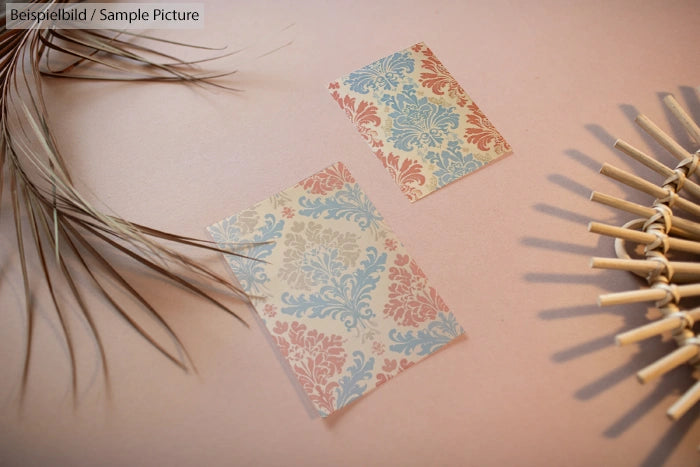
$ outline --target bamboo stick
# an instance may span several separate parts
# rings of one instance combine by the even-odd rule
[[[684,320],[679,316],[670,316],[663,319],[655,321],[645,325],[617,335],[615,338],[616,345],[620,346],[630,344],[670,331],[677,329],[683,324]],[[687,312],[690,317],[693,321],[700,320],[700,308],[695,309]]]
[[[624,270],[632,272],[645,273],[649,273],[659,268],[664,264],[659,261],[639,259],[600,258],[593,257],[590,264],[592,268],[603,269],[609,269]],[[673,269],[674,275],[697,276],[700,278],[700,263],[692,262],[668,261],[669,266]]]
[[[638,190],[658,198],[665,196],[667,193],[663,188],[640,177],[631,174],[608,163],[604,163],[599,172],[606,176]]]
[[[648,288],[650,289],[644,289],[629,291],[604,294],[600,295],[598,299],[598,306],[608,306],[640,302],[649,301],[658,301],[664,299],[666,296],[666,291],[659,289]]]
[[[644,206],[609,195],[595,191],[593,191],[590,196],[590,200],[596,202],[643,217],[648,218],[656,212],[651,208]]]
[[[601,269],[609,269],[622,270],[639,273],[650,273],[663,265],[660,262],[654,261],[627,259],[593,257],[590,263],[590,268]]]
[[[605,163],[600,170],[600,173],[631,187],[655,197],[662,200],[668,196],[668,191],[653,183],[629,173],[610,164]],[[669,205],[673,205],[689,213],[700,217],[700,206],[693,202],[683,198],[676,196]]]
[[[679,398],[667,411],[667,416],[672,420],[677,420],[683,416],[692,406],[700,400],[700,381],[698,381]]]
[[[655,235],[653,234],[627,228],[614,226],[607,224],[593,221],[588,224],[588,231],[594,233],[605,235],[607,236],[621,238],[625,240],[632,241],[643,244],[647,244],[653,242],[655,239]],[[700,250],[700,242],[698,242],[698,247]]]
[[[635,121],[641,128],[653,138],[663,147],[676,158],[681,161],[691,157],[691,154],[662,130],[652,122],[649,118],[642,114],[640,114],[636,117]]]
[[[642,244],[648,244],[654,242],[657,237],[653,234],[625,228],[613,226],[607,224],[596,222],[589,222],[588,229],[590,232],[635,242]],[[679,251],[700,254],[700,242],[672,237],[668,237],[669,249],[675,251]]]
[[[673,170],[664,164],[649,156],[645,153],[621,139],[617,139],[613,146],[620,151],[654,171],[666,177],[673,175]]]
[[[648,366],[638,372],[637,375],[638,380],[642,383],[646,383],[662,375],[697,356],[700,350],[695,344],[682,346]]]
[[[700,128],[684,110],[673,96],[670,94],[665,96],[663,100],[664,103],[683,126],[689,135],[696,143],[700,144]]]
[[[598,301],[599,306],[608,306],[649,301],[660,301],[667,297],[667,291],[662,288],[651,288],[605,294],[599,296]],[[676,292],[680,298],[700,295],[700,284],[675,285],[674,287]]]
[[[674,175],[675,171],[664,164],[654,159],[628,143],[620,139],[615,142],[614,147],[650,169],[668,178]],[[700,185],[689,179],[686,179],[681,188],[681,189],[700,199]]]
[[[603,204],[646,218],[653,216],[657,212],[652,208],[647,207],[609,195],[594,191],[591,195],[590,200]],[[680,217],[673,216],[673,224],[671,228],[671,232],[683,237],[700,240],[700,224]]]

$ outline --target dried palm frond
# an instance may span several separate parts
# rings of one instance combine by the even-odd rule
[[[25,395],[32,350],[32,338],[36,322],[32,293],[40,284],[30,270],[37,261],[41,269],[40,279],[48,289],[67,348],[71,368],[73,396],[75,401],[77,381],[75,354],[65,309],[70,306],[79,309],[96,341],[106,385],[109,389],[109,375],[106,355],[95,320],[86,303],[87,288],[96,292],[144,338],[173,363],[185,370],[192,368],[192,363],[179,338],[162,315],[124,275],[110,258],[116,253],[130,259],[154,272],[168,282],[184,288],[244,322],[241,318],[197,284],[202,280],[229,289],[235,297],[248,301],[245,293],[221,276],[168,246],[165,242],[222,252],[214,243],[165,232],[129,221],[96,208],[79,191],[71,178],[70,171],[52,135],[42,90],[42,75],[65,78],[141,81],[171,81],[226,87],[213,80],[229,73],[200,73],[194,65],[217,57],[188,62],[143,45],[143,41],[168,45],[191,46],[128,32],[101,31],[72,29],[7,29],[4,5],[0,20],[0,206],[3,198],[4,184],[8,186],[24,292],[26,320],[26,345],[21,387],[21,399]],[[124,297],[135,300],[168,334],[177,351],[170,351],[143,326],[126,307]],[[71,300],[60,300],[58,286],[69,289]]]

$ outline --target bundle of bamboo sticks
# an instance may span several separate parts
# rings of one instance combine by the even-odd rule
[[[700,320],[700,308],[686,309],[680,303],[685,297],[700,296],[700,261],[676,261],[669,259],[669,253],[678,252],[700,256],[700,186],[690,178],[697,172],[700,155],[700,149],[692,153],[688,151],[641,113],[634,121],[679,162],[675,168],[670,168],[624,141],[616,140],[614,147],[633,159],[666,178],[660,186],[609,164],[604,164],[601,173],[623,184],[652,196],[655,200],[649,207],[597,192],[592,193],[590,199],[640,217],[619,227],[593,221],[588,225],[589,232],[614,237],[616,258],[592,258],[591,266],[595,268],[626,270],[646,278],[649,288],[606,294],[599,296],[598,305],[603,306],[652,301],[662,314],[660,319],[616,336],[617,345],[626,345],[669,332],[678,345],[677,349],[636,373],[641,384],[648,382],[687,362],[693,366],[695,379],[700,380],[700,336],[694,330],[695,323]],[[662,100],[696,144],[700,146],[700,128],[672,96],[668,95]],[[697,382],[667,410],[667,415],[673,420],[680,418],[700,399],[700,381]],[[627,250],[627,242],[644,246],[644,256],[632,259]]]

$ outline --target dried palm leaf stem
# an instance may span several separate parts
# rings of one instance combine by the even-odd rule
[[[230,314],[245,324],[242,318],[204,289],[203,282],[223,287],[236,298],[248,302],[249,297],[229,280],[191,258],[167,246],[164,242],[245,257],[241,251],[254,245],[231,245],[224,250],[213,242],[170,233],[129,221],[93,206],[74,184],[69,168],[56,143],[49,124],[42,86],[42,76],[97,80],[177,82],[233,89],[214,80],[232,74],[199,72],[196,65],[236,53],[222,53],[192,61],[185,61],[143,43],[167,44],[213,51],[218,49],[190,45],[127,31],[60,30],[51,28],[7,29],[4,5],[0,17],[0,208],[6,184],[9,190],[16,245],[24,292],[24,312],[26,316],[26,334],[20,398],[24,399],[28,382],[36,313],[32,292],[42,285],[48,289],[70,361],[73,400],[76,401],[78,381],[75,351],[67,312],[69,307],[79,310],[96,342],[108,395],[110,383],[106,353],[96,321],[87,304],[85,293],[91,290],[101,297],[142,337],[174,364],[186,371],[195,368],[181,340],[165,318],[125,276],[111,258],[115,253],[145,267],[169,283],[184,289]],[[167,334],[175,346],[175,351],[170,350],[147,330],[126,306],[124,297],[135,300]],[[70,292],[68,303],[58,297],[57,287],[66,287]],[[31,274],[36,261],[40,266],[40,274]],[[68,1],[45,2],[47,7]]]

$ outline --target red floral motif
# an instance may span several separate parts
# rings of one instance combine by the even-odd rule
[[[382,355],[385,351],[385,345],[378,341],[374,341],[372,347],[372,352],[377,355]]]
[[[335,335],[327,335],[316,330],[307,331],[306,325],[293,321],[291,325],[277,321],[273,329],[273,337],[284,357],[288,360],[304,390],[316,407],[329,413],[335,409],[335,398],[334,390],[340,385],[336,382],[332,381],[333,377],[340,374],[347,357],[343,344],[342,336]]]
[[[491,144],[497,155],[500,155],[510,150],[511,147],[475,103],[471,103],[467,108],[472,112],[467,115],[467,122],[475,127],[466,129],[465,137],[469,143],[476,143],[478,148],[483,151],[488,151]]]
[[[294,209],[293,209],[290,207],[284,207],[282,211],[282,216],[288,219],[290,219],[294,217],[295,213]]]
[[[400,157],[390,152],[386,157],[381,149],[375,150],[375,155],[379,158],[383,165],[389,172],[399,186],[401,190],[409,199],[413,201],[419,198],[422,192],[416,186],[423,186],[426,180],[421,171],[423,167],[418,161],[406,158],[402,162]]]
[[[385,245],[384,243],[385,248],[389,251],[393,251],[397,249],[398,244],[396,240],[391,238],[385,240]]]
[[[377,382],[376,386],[380,386],[380,385],[385,383],[399,373],[414,365],[415,362],[411,362],[404,358],[398,363],[396,359],[393,360],[385,359],[382,368],[383,373],[376,374]]]
[[[277,313],[276,312],[276,306],[268,303],[267,305],[266,303],[263,309],[263,315],[266,317],[275,317]]]
[[[377,114],[378,108],[372,103],[361,100],[359,104],[355,107],[356,103],[355,99],[346,94],[342,99],[337,90],[330,93],[333,98],[345,112],[358,131],[371,147],[379,147],[383,146],[383,142],[380,138],[376,128],[380,126],[381,120]]]
[[[426,58],[422,63],[422,67],[429,71],[420,73],[419,81],[425,88],[431,88],[434,94],[439,95],[445,95],[443,90],[446,86],[448,96],[457,100],[457,105],[464,107],[468,101],[468,97],[463,89],[439,60],[433,53],[430,48],[426,47],[422,51]],[[419,52],[422,48],[422,44],[416,44],[413,50]]]
[[[310,190],[310,193],[315,194],[324,195],[332,191],[342,188],[345,183],[354,183],[355,181],[348,169],[340,162],[300,182],[300,185],[305,189]]]
[[[405,326],[412,326],[416,327],[423,322],[435,319],[438,312],[449,312],[447,306],[433,287],[428,286],[424,273],[408,255],[397,255],[395,262],[396,267],[391,267],[389,271],[389,279],[393,281],[389,288],[389,302],[385,304],[383,311],[386,315],[391,316],[398,323]]]

